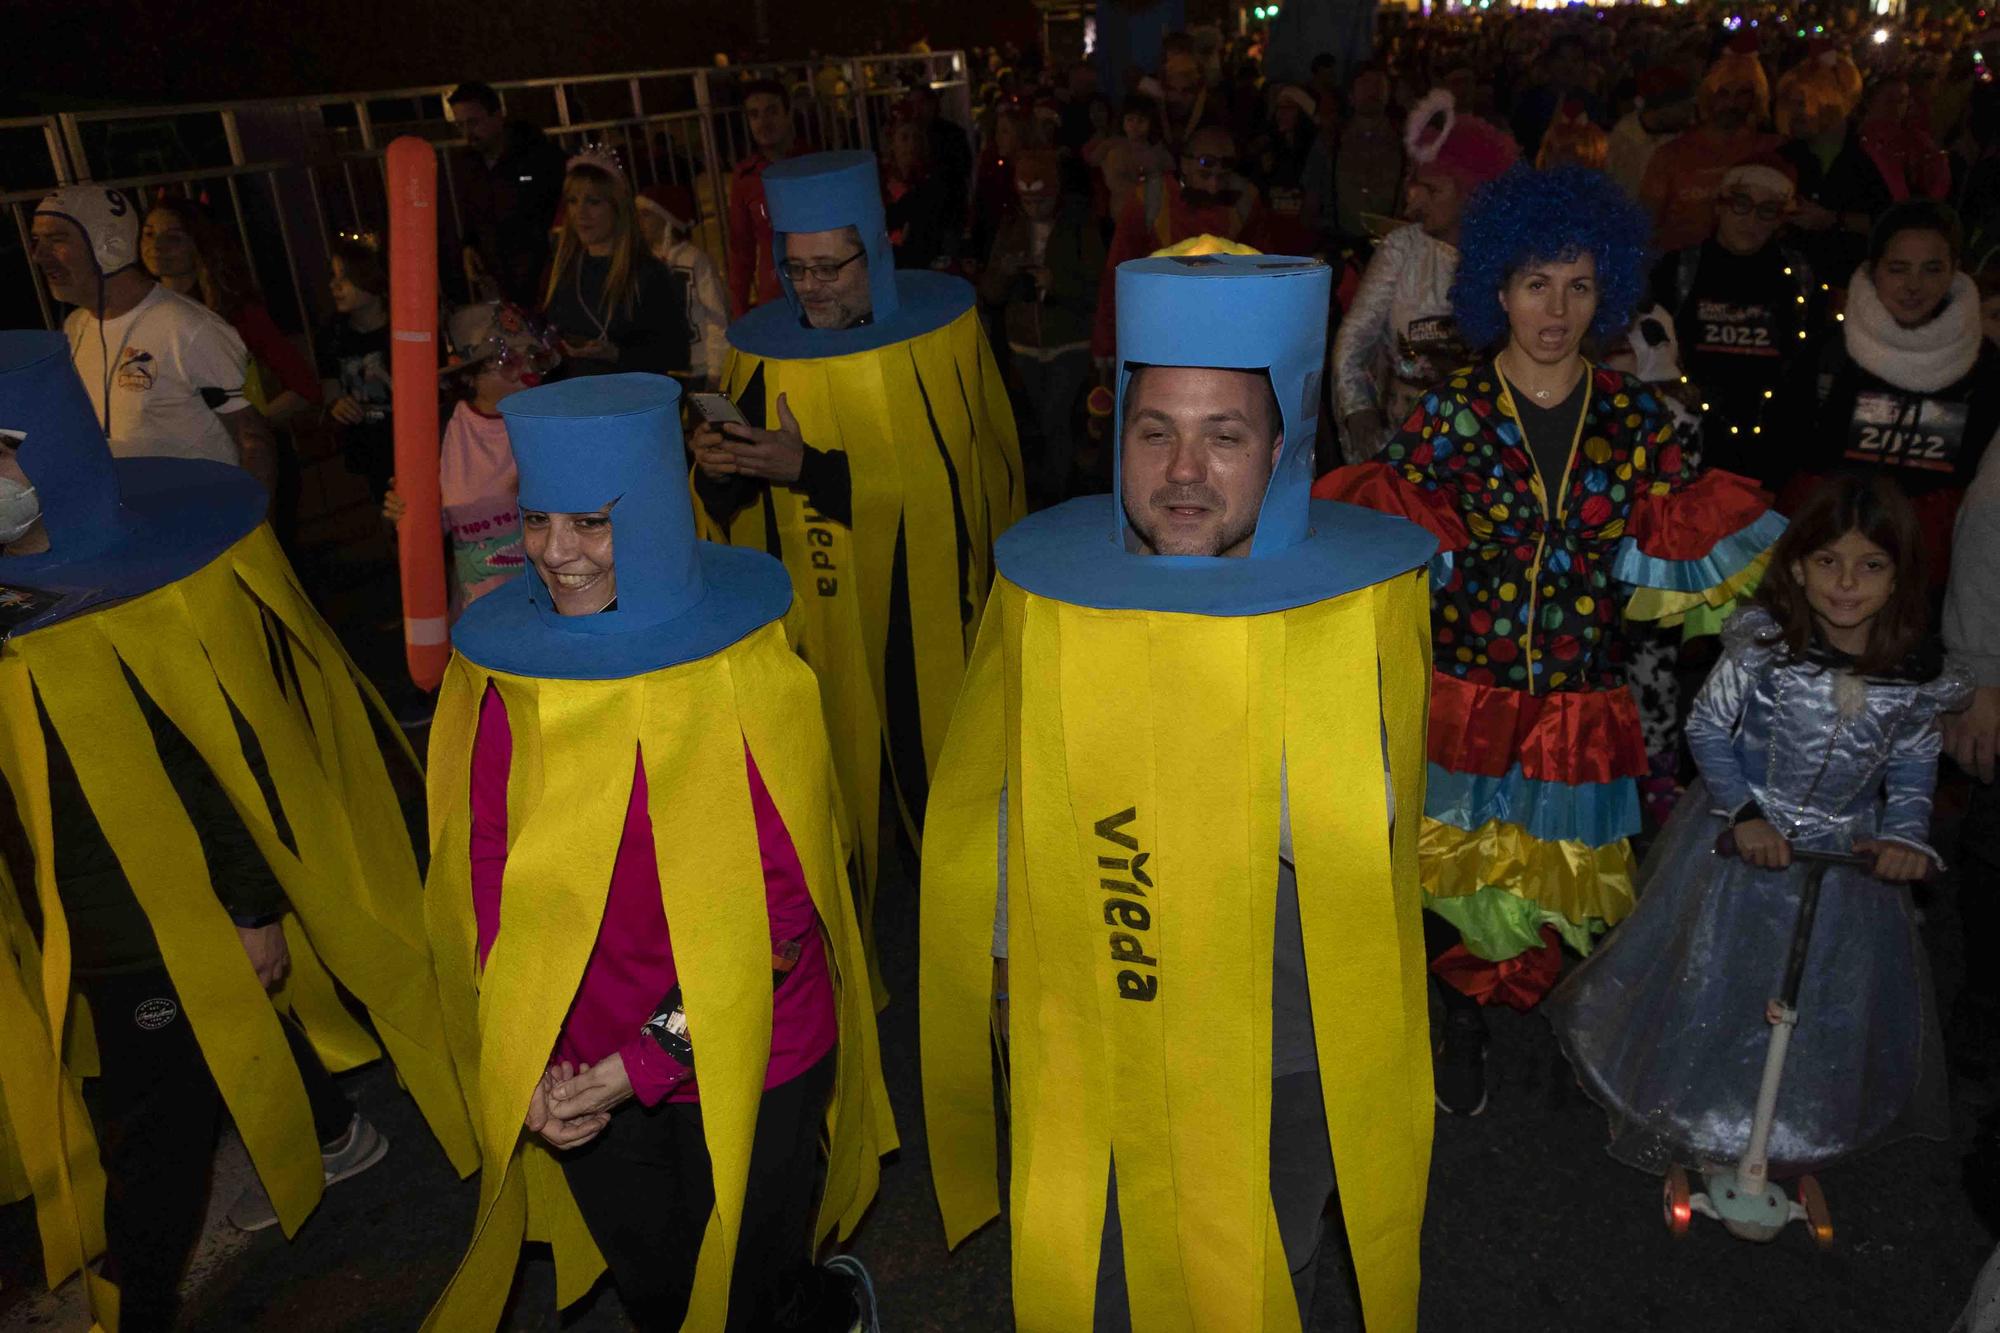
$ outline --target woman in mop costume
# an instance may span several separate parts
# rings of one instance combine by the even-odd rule
[[[1370,1329],[1412,1329],[1432,1116],[1416,857],[1427,663],[1425,565],[1436,544],[1416,525],[1348,506],[1308,503],[1330,271],[1315,261],[1261,255],[1134,260],[1119,267],[1119,492],[1074,500],[1018,523],[995,547],[999,573],[933,789],[923,863],[921,1014],[927,1132],[948,1241],[954,1245],[997,1213],[995,1119],[989,1064],[990,953],[1009,958],[1011,1210],[1016,1321],[1026,1331],[1114,1327],[1126,1306],[1132,1328],[1298,1329],[1334,1174]],[[1396,810],[1381,800],[1387,764]]]
[[[979,322],[973,287],[953,275],[897,270],[883,216],[877,165],[871,153],[810,154],[773,165],[763,177],[784,301],[767,303],[731,324],[723,386],[749,423],[695,433],[696,481],[707,537],[777,555],[790,573],[802,616],[798,649],[819,675],[827,723],[859,851],[863,929],[872,916],[883,764],[912,843],[991,580],[993,540],[1024,513],[1025,492],[1011,405]]]
[[[403,1080],[458,1169],[476,1159],[436,1000],[414,856],[369,715],[381,707],[309,603],[263,519],[268,497],[240,468],[177,457],[114,460],[58,334],[0,333],[0,821],[14,844],[13,871],[0,858],[0,1097],[38,1206],[46,1274],[52,1285],[84,1266],[110,1239],[107,1271],[124,1287],[129,1327],[165,1327],[182,1266],[198,1234],[215,1122],[226,1105],[288,1235],[339,1171],[322,1152],[343,1108],[319,1064],[341,1071],[379,1056],[377,1042],[345,1011],[335,978],[367,1008]],[[100,1075],[107,1156],[102,1170],[74,1078]],[[89,1298],[101,1324],[115,1328],[121,1293],[93,1274]],[[65,1047],[74,989],[93,1001]],[[135,1007],[130,977],[150,978]],[[295,1057],[296,1022],[312,1046]]]
[[[1587,362],[1579,346],[1589,333],[1605,339],[1627,328],[1644,275],[1647,220],[1603,174],[1572,166],[1544,172],[1518,168],[1480,190],[1469,206],[1452,297],[1467,344],[1489,349],[1484,360],[1456,371],[1421,400],[1377,461],[1335,471],[1314,492],[1369,505],[1422,522],[1440,541],[1422,862],[1436,966],[1460,995],[1530,1007],[1553,982],[1560,964],[1555,935],[1580,951],[1633,906],[1629,836],[1640,828],[1636,781],[1648,766],[1634,699],[1616,662],[1621,616],[1713,630],[1733,596],[1756,582],[1782,524],[1752,482],[1723,472],[1698,473],[1684,456],[1665,408],[1639,380]],[[1485,1105],[1483,1015],[1451,993],[1437,1076],[1442,1105],[1472,1115]]]
[[[607,1266],[641,1328],[849,1328],[854,1310],[829,1325],[820,1315],[846,1297],[812,1267],[812,1244],[837,1226],[845,1236],[874,1195],[880,1154],[894,1147],[859,936],[842,868],[837,788],[812,673],[789,648],[780,620],[794,596],[783,567],[763,554],[696,541],[682,459],[678,387],[665,377],[631,374],[568,382],[515,394],[501,404],[518,466],[524,549],[534,572],[472,604],[460,620],[432,731],[428,913],[452,1046],[473,1106],[484,1176],[471,1248],[426,1326],[455,1333],[496,1327],[524,1239],[554,1245],[560,1305],[577,1300]],[[831,1147],[817,1227],[810,1214],[822,1131]]]

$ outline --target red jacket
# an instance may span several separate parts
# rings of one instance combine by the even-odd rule
[[[728,233],[729,243],[728,286],[732,318],[739,317],[753,306],[778,298],[781,292],[772,257],[772,233],[761,175],[773,161],[760,151],[754,151],[733,168],[728,201]]]

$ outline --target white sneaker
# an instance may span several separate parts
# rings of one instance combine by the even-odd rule
[[[362,1173],[380,1162],[389,1150],[389,1142],[372,1124],[355,1113],[342,1137],[322,1148],[324,1184],[328,1187]],[[257,1232],[276,1225],[278,1217],[262,1182],[253,1175],[250,1183],[228,1211],[227,1218],[231,1225],[244,1232]]]

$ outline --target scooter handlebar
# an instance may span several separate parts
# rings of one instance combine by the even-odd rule
[[[1873,868],[1874,858],[1865,854],[1825,852],[1793,847],[1792,854],[1794,861],[1829,866],[1844,866],[1863,869]],[[1735,857],[1738,852],[1734,828],[1724,829],[1715,842],[1715,853],[1726,857]],[[1928,881],[1936,872],[1935,863],[1928,863],[1923,879]]]

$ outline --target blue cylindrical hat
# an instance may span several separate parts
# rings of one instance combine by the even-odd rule
[[[1115,274],[1119,371],[1114,457],[1122,467],[1123,413],[1132,366],[1212,367],[1268,372],[1283,418],[1283,444],[1262,507],[1249,559],[1267,557],[1296,544],[1305,537],[1331,286],[1331,268],[1314,260],[1258,255],[1206,255],[1136,260],[1120,265]],[[1118,536],[1122,542],[1124,516],[1120,502]]]
[[[752,309],[728,328],[730,345],[755,356],[784,360],[826,358],[876,350],[940,328],[972,308],[975,297],[971,285],[956,275],[929,271],[898,271],[885,224],[878,165],[871,152],[845,151],[810,154],[774,163],[761,174],[772,231],[773,260],[786,299]],[[855,226],[868,259],[872,312],[869,323],[844,330],[810,328],[793,284],[784,274],[787,234],[824,231]]]
[[[520,509],[577,515],[609,510],[617,592],[614,607],[592,616],[558,614],[539,574],[532,571],[473,602],[453,630],[454,645],[471,660],[495,670],[559,678],[615,678],[707,656],[784,613],[792,594],[783,566],[759,552],[717,546],[696,540],[679,417],[680,386],[663,375],[632,373],[582,377],[509,395],[500,406],[518,469]]]
[[[50,545],[46,554],[0,557],[0,582],[69,595],[60,611],[31,622],[35,629],[104,602],[140,595],[194,573],[261,523],[268,498],[261,485],[243,469],[214,461],[177,458],[114,459],[86,390],[71,363],[69,344],[60,332],[0,331],[0,429],[19,437],[17,459],[38,494]]]
[[[1001,536],[995,551],[1003,575],[1032,592],[1081,605],[1228,615],[1262,614],[1318,601],[1377,582],[1426,562],[1436,547],[1433,538],[1406,520],[1310,498],[1332,270],[1314,259],[1258,255],[1202,255],[1128,261],[1117,268],[1118,382],[1114,481],[1109,495],[1081,498],[1031,516]],[[1128,553],[1121,484],[1124,399],[1134,366],[1198,367],[1266,372],[1282,414],[1283,438],[1247,557],[1164,556]]]
[[[857,150],[808,154],[772,164],[762,176],[772,233],[773,259],[781,286],[797,317],[805,314],[791,279],[785,275],[785,234],[819,232],[851,226],[857,229],[870,268],[870,285],[876,322],[893,319],[899,307],[894,256],[886,228],[878,163],[874,154]]]

